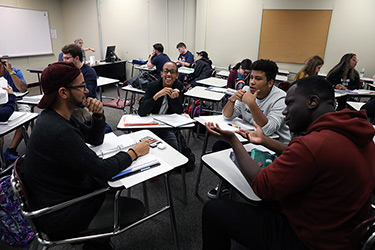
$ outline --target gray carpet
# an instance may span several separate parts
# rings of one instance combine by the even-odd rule
[[[182,201],[182,195],[181,174],[176,173],[170,174],[170,183],[176,216],[178,234],[180,245],[180,249],[201,249],[202,240],[201,233],[201,214],[203,206],[208,199],[206,193],[218,183],[218,177],[205,166],[203,169],[199,191],[199,196],[194,196],[194,187],[197,177],[197,166],[195,170],[186,174],[188,202],[185,206]],[[111,239],[117,249],[177,249],[174,241],[168,211],[148,221],[130,230]],[[160,176],[157,180],[151,181],[147,181],[147,187],[151,213],[164,205],[166,201],[163,180]],[[114,131],[118,122],[124,111],[118,109],[105,107],[105,112],[108,123]],[[196,165],[198,166],[200,159],[204,136],[196,137],[191,136],[188,145],[192,150],[196,157]],[[142,184],[131,188],[131,196],[143,200],[142,189]],[[52,249],[81,249],[81,245],[71,245],[67,244],[50,248]],[[115,87],[106,87],[103,95],[108,96],[117,96]],[[0,249],[19,250],[26,248],[21,247],[10,247],[0,240]],[[41,245],[34,239],[29,245],[27,249],[42,249]],[[7,148],[14,134],[5,135],[4,149]],[[29,89],[31,95],[39,94],[39,87],[34,87]],[[25,145],[22,141],[18,149],[20,154],[25,154]],[[232,249],[242,249],[244,248],[234,242]],[[209,142],[208,149],[210,149],[212,144],[215,139],[211,137]],[[242,199],[239,195],[235,195],[235,199]],[[121,97],[124,98],[125,94],[122,90]],[[40,112],[39,108],[35,108],[35,112]],[[109,100],[103,100],[104,102]]]

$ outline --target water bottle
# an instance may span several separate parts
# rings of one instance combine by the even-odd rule
[[[364,75],[365,68],[362,68],[360,72],[360,76],[361,78],[365,76]]]

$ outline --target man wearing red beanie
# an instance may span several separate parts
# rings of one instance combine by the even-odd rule
[[[41,85],[45,94],[37,106],[43,109],[33,129],[27,146],[24,164],[24,181],[28,192],[30,208],[34,210],[50,206],[88,194],[106,185],[107,181],[127,167],[139,156],[149,153],[149,145],[146,141],[139,143],[127,152],[120,152],[110,158],[104,159],[99,158],[86,144],[97,145],[102,144],[104,136],[105,119],[103,111],[103,104],[98,100],[90,97],[86,98],[87,90],[81,70],[69,62],[57,62],[47,67],[43,72],[41,78]],[[41,231],[47,234],[50,238],[57,239],[75,236],[81,231],[113,226],[113,219],[108,219],[113,213],[113,206],[107,206],[114,203],[113,195],[101,195],[39,218],[35,222]],[[124,197],[120,199],[121,213],[120,224],[128,224],[137,220],[143,216],[144,210],[143,204],[138,200]],[[93,113],[91,124],[81,123],[72,113],[74,109],[86,107]],[[108,238],[104,242],[88,242],[84,244],[84,249],[112,249]],[[128,216],[131,211],[132,216]]]

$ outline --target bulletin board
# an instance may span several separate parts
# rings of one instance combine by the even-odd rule
[[[304,63],[306,59],[317,54],[323,58],[324,56],[330,23],[332,10],[307,10],[263,9],[262,22],[258,59],[269,59],[277,62],[298,63]]]

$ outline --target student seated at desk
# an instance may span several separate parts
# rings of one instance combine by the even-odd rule
[[[25,80],[21,70],[12,66],[8,60],[0,60],[0,77],[4,77],[7,81],[9,86],[11,86],[14,92],[21,92],[23,93],[27,91],[27,84]],[[21,142],[23,138],[22,129],[18,128],[15,132],[13,138],[9,147],[4,153],[5,158],[12,162],[16,160],[19,156],[18,157],[17,147]],[[22,112],[31,112],[30,106],[25,104],[16,104],[16,110]]]
[[[229,121],[241,115],[243,120],[251,124],[256,123],[260,125],[268,136],[275,134],[279,136],[279,140],[284,143],[288,143],[290,141],[291,137],[289,129],[285,123],[282,112],[286,106],[284,102],[286,94],[284,91],[274,86],[275,77],[278,71],[278,67],[273,61],[261,59],[254,62],[251,67],[250,80],[250,85],[238,91],[230,97],[222,112],[224,119]],[[214,144],[212,151],[214,152],[229,148],[231,148],[229,144],[223,141],[219,141]],[[208,192],[208,198],[216,198],[218,186]],[[228,192],[228,188],[224,184],[223,193]]]
[[[180,54],[179,55],[178,59],[176,62],[176,63],[180,68],[180,66],[185,67],[191,67],[194,61],[194,56],[191,52],[187,50],[185,43],[181,42],[177,44],[176,48]]]
[[[250,59],[245,59],[235,65],[230,71],[227,81],[227,87],[230,88],[237,90],[242,89],[246,84],[247,77],[251,70],[251,66],[252,62]]]
[[[164,53],[164,48],[162,44],[158,43],[157,43],[153,45],[153,51],[149,57],[148,60],[147,64],[147,68],[152,69],[155,65],[156,69],[156,75],[159,79],[160,78],[161,72],[165,63],[171,61],[168,55]]]
[[[175,62],[168,62],[164,64],[162,69],[161,76],[162,78],[153,82],[149,84],[138,110],[138,114],[141,116],[145,116],[151,114],[172,114],[174,113],[181,114],[183,110],[183,94],[181,93],[183,88],[183,84],[178,80],[178,68]],[[171,130],[159,130],[153,132],[162,139],[177,150],[179,149],[176,134]]]
[[[189,84],[191,85],[184,88],[188,89],[190,86],[194,86],[193,87],[197,85],[196,81],[203,79],[209,78],[211,73],[212,67],[212,61],[209,59],[208,54],[206,51],[199,51],[201,52],[197,52],[198,56],[198,58],[195,62],[193,66],[194,70],[194,72],[192,75],[192,80]]]
[[[345,89],[343,90],[349,89],[351,90],[360,88],[360,79],[359,74],[357,70],[354,69],[357,64],[357,59],[356,54],[352,53],[347,53],[341,58],[339,63],[331,69],[327,75],[327,80],[331,82],[333,88],[338,89]],[[341,110],[345,108],[346,104],[346,96],[342,96],[344,97],[337,98],[338,105],[337,110]]]
[[[16,108],[16,99],[12,88],[8,85],[7,87],[1,87],[8,92],[8,102],[4,104],[0,105],[0,122],[7,122],[15,110]]]
[[[24,181],[28,194],[30,209],[34,210],[50,206],[88,194],[102,187],[107,186],[107,182],[115,175],[126,168],[138,157],[149,153],[149,144],[145,142],[140,142],[127,152],[120,152],[110,158],[104,159],[99,158],[86,144],[99,145],[103,142],[105,123],[103,105],[99,100],[85,96],[88,92],[81,71],[71,62],[58,62],[50,65],[42,72],[41,81],[44,95],[37,107],[44,109],[37,120],[32,132],[27,146],[24,164]],[[54,239],[75,236],[83,230],[113,225],[113,216],[111,220],[113,209],[113,195],[100,195],[54,213],[41,217],[36,221],[39,228],[50,237]],[[120,203],[121,209],[121,223],[128,223],[142,218],[144,209],[142,202],[131,198],[121,197]],[[91,127],[79,122],[71,113],[78,107],[87,107],[93,113]],[[84,249],[111,249],[109,239],[103,242],[85,243]],[[130,207],[131,216],[125,211],[126,207]]]
[[[203,208],[203,249],[230,249],[230,239],[233,239],[250,249],[356,249],[349,245],[351,236],[355,227],[372,216],[371,202],[375,183],[375,146],[373,140],[375,130],[367,120],[364,112],[346,110],[334,112],[334,94],[331,84],[323,78],[314,76],[297,80],[288,91],[285,101],[287,106],[283,112],[287,124],[292,132],[305,134],[293,139],[287,147],[279,142],[265,136],[258,125],[256,132],[243,130],[239,132],[252,143],[261,144],[277,152],[284,151],[275,161],[262,170],[250,156],[233,132],[222,130],[210,122],[206,126],[209,132],[230,143],[236,156],[240,170],[257,196],[263,200],[278,202],[280,209],[271,208],[266,205],[256,206],[231,200],[218,199],[209,201]]]
[[[296,75],[294,79],[294,81],[305,77],[314,76],[318,75],[318,74],[324,63],[324,61],[321,57],[316,55],[308,59],[304,66]]]

